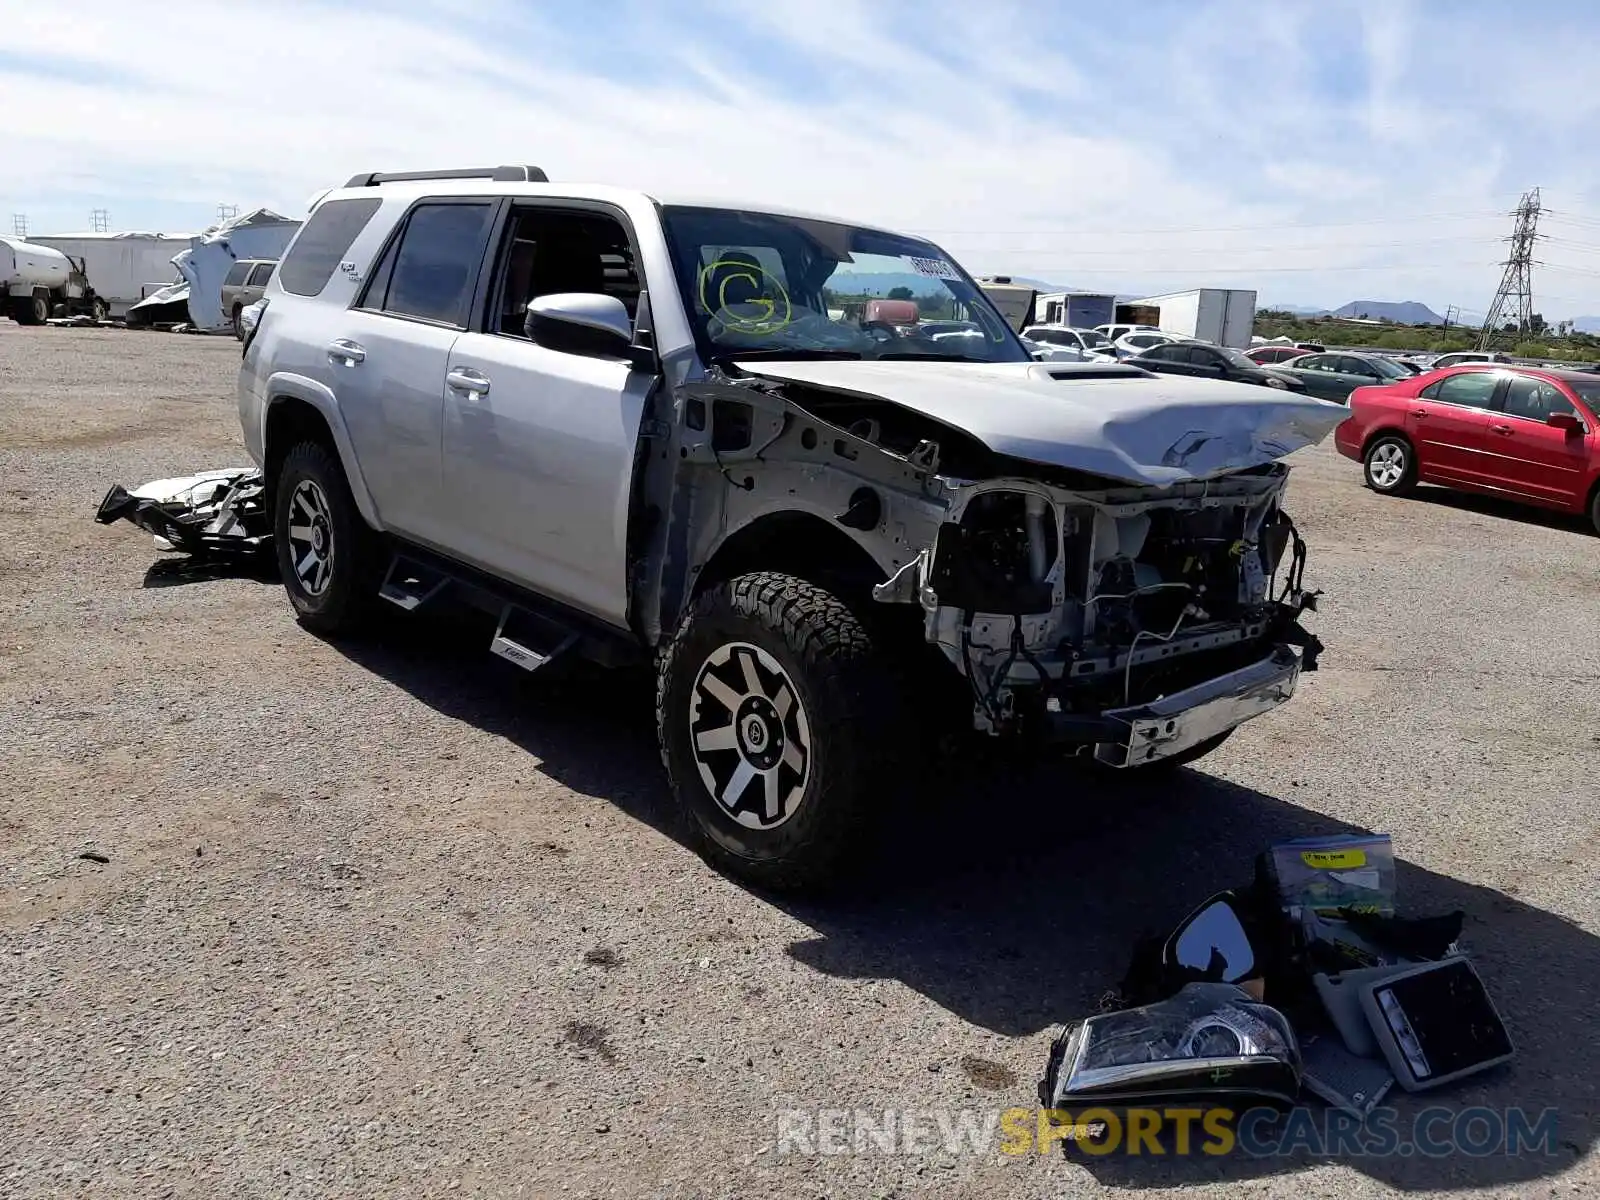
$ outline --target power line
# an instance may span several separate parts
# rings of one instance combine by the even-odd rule
[[[1470,212],[1421,214],[1335,222],[1306,222],[1262,223],[1217,227],[1178,226],[1161,228],[1137,228],[1111,229],[1080,227],[999,230],[992,228],[923,228],[912,231],[921,234],[1066,236],[1075,238],[1125,234],[1142,235],[1235,232],[1252,232],[1275,229],[1299,230],[1340,228],[1449,220],[1473,220],[1488,221],[1504,214],[1491,212],[1476,211]]]
[[[1533,303],[1532,292],[1533,247],[1538,237],[1537,226],[1540,210],[1540,189],[1535,188],[1523,195],[1515,212],[1515,223],[1509,241],[1511,247],[1500,282],[1480,332],[1479,348],[1485,350],[1490,348],[1498,332],[1501,321],[1514,303],[1516,307],[1516,331],[1519,338],[1527,338],[1532,332]]]

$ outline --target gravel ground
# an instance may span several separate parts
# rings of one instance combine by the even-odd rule
[[[107,486],[244,462],[231,388],[238,347],[228,339],[0,327],[0,1195],[21,1196],[1048,1196],[1157,1187],[1194,1195],[1593,1194],[1596,1170],[1600,880],[1600,543],[1572,522],[1427,490],[1412,502],[1376,498],[1328,447],[1301,453],[1291,506],[1312,547],[1308,580],[1327,594],[1314,622],[1329,650],[1296,699],[1167,787],[1096,784],[1066,769],[950,784],[885,868],[875,896],[826,905],[775,902],[718,877],[679,842],[654,750],[647,692],[629,677],[542,681],[496,661],[470,628],[417,619],[360,646],[334,646],[298,629],[275,582],[162,575],[147,535],[90,519]],[[1274,838],[1354,828],[1389,830],[1402,857],[1401,901],[1413,911],[1467,910],[1470,945],[1510,1023],[1521,1057],[1511,1070],[1446,1090],[1438,1102],[1561,1110],[1555,1156],[1091,1160],[959,1153],[779,1155],[775,1143],[783,1109],[997,1110],[1031,1103],[1051,1033],[1119,979],[1132,939],[1247,874],[1252,856]]]

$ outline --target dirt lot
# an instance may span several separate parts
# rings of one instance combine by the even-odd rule
[[[1432,492],[1409,502],[1373,497],[1329,447],[1301,453],[1290,505],[1312,547],[1308,580],[1327,594],[1314,623],[1329,651],[1288,709],[1257,722],[1171,788],[1097,785],[1068,770],[951,783],[905,836],[874,897],[824,906],[771,901],[718,877],[680,843],[666,803],[644,691],[623,678],[549,684],[499,663],[454,626],[415,620],[360,646],[333,646],[298,629],[275,582],[163,576],[147,535],[90,519],[107,486],[243,462],[232,393],[233,341],[108,331],[24,330],[0,325],[0,1188],[19,1196],[521,1195],[1022,1197],[1169,1187],[1205,1195],[1371,1196],[1391,1189],[1565,1195],[1600,1187],[1592,1146],[1600,1129],[1600,942],[1600,544],[1576,523]],[[1247,875],[1252,855],[1282,836],[1356,828],[1390,831],[1402,856],[1401,903],[1415,913],[1466,909],[1470,946],[1510,1022],[1521,1056],[1511,1071],[1447,1090],[1437,1103],[1561,1110],[1555,1156],[1091,1160],[981,1153],[778,1155],[778,1113],[789,1109],[989,1110],[1031,1104],[1051,1033],[1119,979],[1132,938]]]

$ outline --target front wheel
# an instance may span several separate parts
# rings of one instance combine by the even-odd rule
[[[278,561],[284,587],[301,623],[313,631],[330,634],[349,633],[366,623],[377,594],[378,537],[360,516],[338,458],[319,442],[303,442],[290,449],[279,472],[274,499],[274,527]]]
[[[673,793],[705,857],[731,873],[761,885],[787,890],[813,890],[837,882],[869,840],[875,818],[887,811],[903,745],[902,695],[866,627],[838,597],[815,584],[784,574],[760,571],[714,586],[699,597],[659,661],[656,711],[659,743]]]
[[[1378,437],[1368,449],[1364,461],[1364,472],[1367,485],[1379,494],[1402,495],[1412,490],[1416,481],[1416,466],[1414,450],[1407,439],[1391,434]]]
[[[244,339],[244,332],[242,324],[242,306],[234,305],[231,315],[231,324],[233,333],[236,339],[242,342]]]

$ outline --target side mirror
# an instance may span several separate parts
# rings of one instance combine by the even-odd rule
[[[1164,953],[1165,966],[1187,972],[1198,972],[1201,979],[1213,982],[1238,983],[1255,975],[1257,966],[1256,955],[1243,919],[1231,893],[1223,892],[1207,900],[1179,924],[1167,941]]]
[[[1569,437],[1581,435],[1584,427],[1581,421],[1573,412],[1554,412],[1547,417],[1546,424],[1554,428],[1563,430]]]
[[[633,358],[633,327],[624,304],[618,298],[598,293],[559,293],[536,297],[528,306],[525,331],[530,340],[555,351],[590,356]]]

